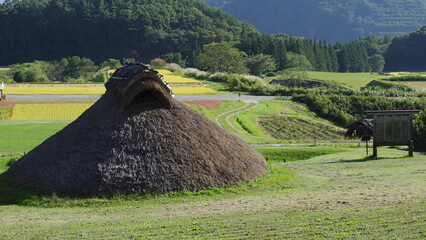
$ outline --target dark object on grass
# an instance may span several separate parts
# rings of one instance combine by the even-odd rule
[[[371,119],[361,119],[354,122],[348,124],[344,126],[344,127],[348,129],[345,135],[345,138],[352,139],[360,139],[363,141],[369,141],[373,136],[373,124]]]
[[[72,123],[24,156],[8,170],[7,177],[20,184],[42,190],[73,195],[124,194],[138,192],[169,192],[181,190],[195,190],[214,187],[221,187],[240,182],[253,180],[267,171],[266,163],[262,156],[249,145],[219,126],[173,98],[170,89],[157,72],[139,64],[131,64],[117,70],[106,84],[107,91],[96,103]]]

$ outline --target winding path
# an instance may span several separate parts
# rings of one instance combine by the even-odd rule
[[[245,101],[246,103],[247,104],[239,108],[233,109],[231,110],[220,114],[215,117],[215,121],[219,124],[223,126],[220,122],[219,119],[223,117],[223,116],[227,116],[225,118],[226,121],[230,126],[233,129],[237,132],[244,135],[247,133],[245,133],[236,127],[230,120],[231,117],[235,115],[244,111],[250,110],[258,106],[259,105],[259,101],[255,101],[251,100],[253,101]],[[252,105],[253,103],[253,106],[249,106]]]

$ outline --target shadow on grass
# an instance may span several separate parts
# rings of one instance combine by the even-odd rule
[[[412,158],[407,155],[408,156],[404,156],[390,157],[389,156],[383,157],[379,157],[367,156],[363,158],[356,159],[344,160],[342,159],[337,161],[329,162],[324,163],[324,164],[337,163],[357,163],[373,161],[387,159],[399,159]]]
[[[44,195],[39,192],[36,192],[18,185],[9,180],[5,172],[0,174],[0,206],[5,205],[32,205],[36,202],[38,202],[38,199]]]

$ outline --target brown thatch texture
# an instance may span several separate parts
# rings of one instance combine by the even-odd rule
[[[10,178],[20,184],[44,190],[75,195],[89,195],[127,193],[142,191],[153,191],[168,192],[186,189],[195,190],[212,187],[220,187],[239,182],[251,181],[268,170],[264,158],[250,146],[221,127],[200,115],[188,107],[174,99],[159,82],[151,80],[145,81],[134,81],[131,88],[121,91],[130,80],[110,80],[106,94],[75,121],[34,149],[13,165],[7,173]]]
[[[346,133],[345,134],[345,138],[352,139],[363,139],[361,140],[366,141],[370,140],[373,135],[373,124],[371,119],[361,119],[354,122],[348,124],[344,126],[344,127],[348,129]]]

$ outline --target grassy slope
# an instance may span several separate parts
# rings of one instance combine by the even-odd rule
[[[321,156],[310,160],[286,163],[274,168],[269,176],[244,187],[234,187],[226,191],[211,192],[207,194],[177,194],[145,199],[136,197],[109,199],[68,200],[52,197],[45,199],[40,206],[0,205],[0,239],[46,238],[53,239],[147,238],[158,239],[228,239],[232,238],[245,239],[319,238],[360,239],[421,239],[426,237],[426,228],[424,224],[426,217],[426,203],[424,195],[426,172],[426,156],[417,154],[415,158],[405,158],[406,150],[379,148],[380,158],[376,160],[365,158],[363,149],[354,149],[332,155]],[[279,179],[283,174],[288,175],[294,171],[296,179]],[[4,171],[4,158],[0,158],[0,171]],[[277,169],[291,169],[281,174]]]
[[[314,80],[328,81],[331,82],[340,84],[356,89],[363,87],[367,84],[373,80],[379,79],[384,77],[375,74],[365,73],[346,73],[324,72],[319,72],[309,71],[308,74],[308,78]]]
[[[235,134],[250,143],[261,143],[270,142],[268,143],[291,141],[310,141],[314,138],[308,136],[314,129],[318,140],[340,140],[343,133],[338,134],[336,131],[343,131],[343,129],[336,127],[330,122],[318,117],[307,109],[304,105],[290,101],[276,100],[268,100],[266,101],[261,101],[260,105],[251,111],[242,112],[231,118],[232,122],[236,126],[247,135]],[[291,122],[294,121],[303,121],[311,124],[306,124],[305,129],[300,129],[300,126],[293,126],[289,124],[284,124],[281,120],[284,118]],[[279,132],[279,134],[271,133],[266,135],[268,131],[272,131],[271,126],[275,126],[274,130]],[[291,135],[286,135],[285,132],[292,132],[291,138],[287,138]]]

